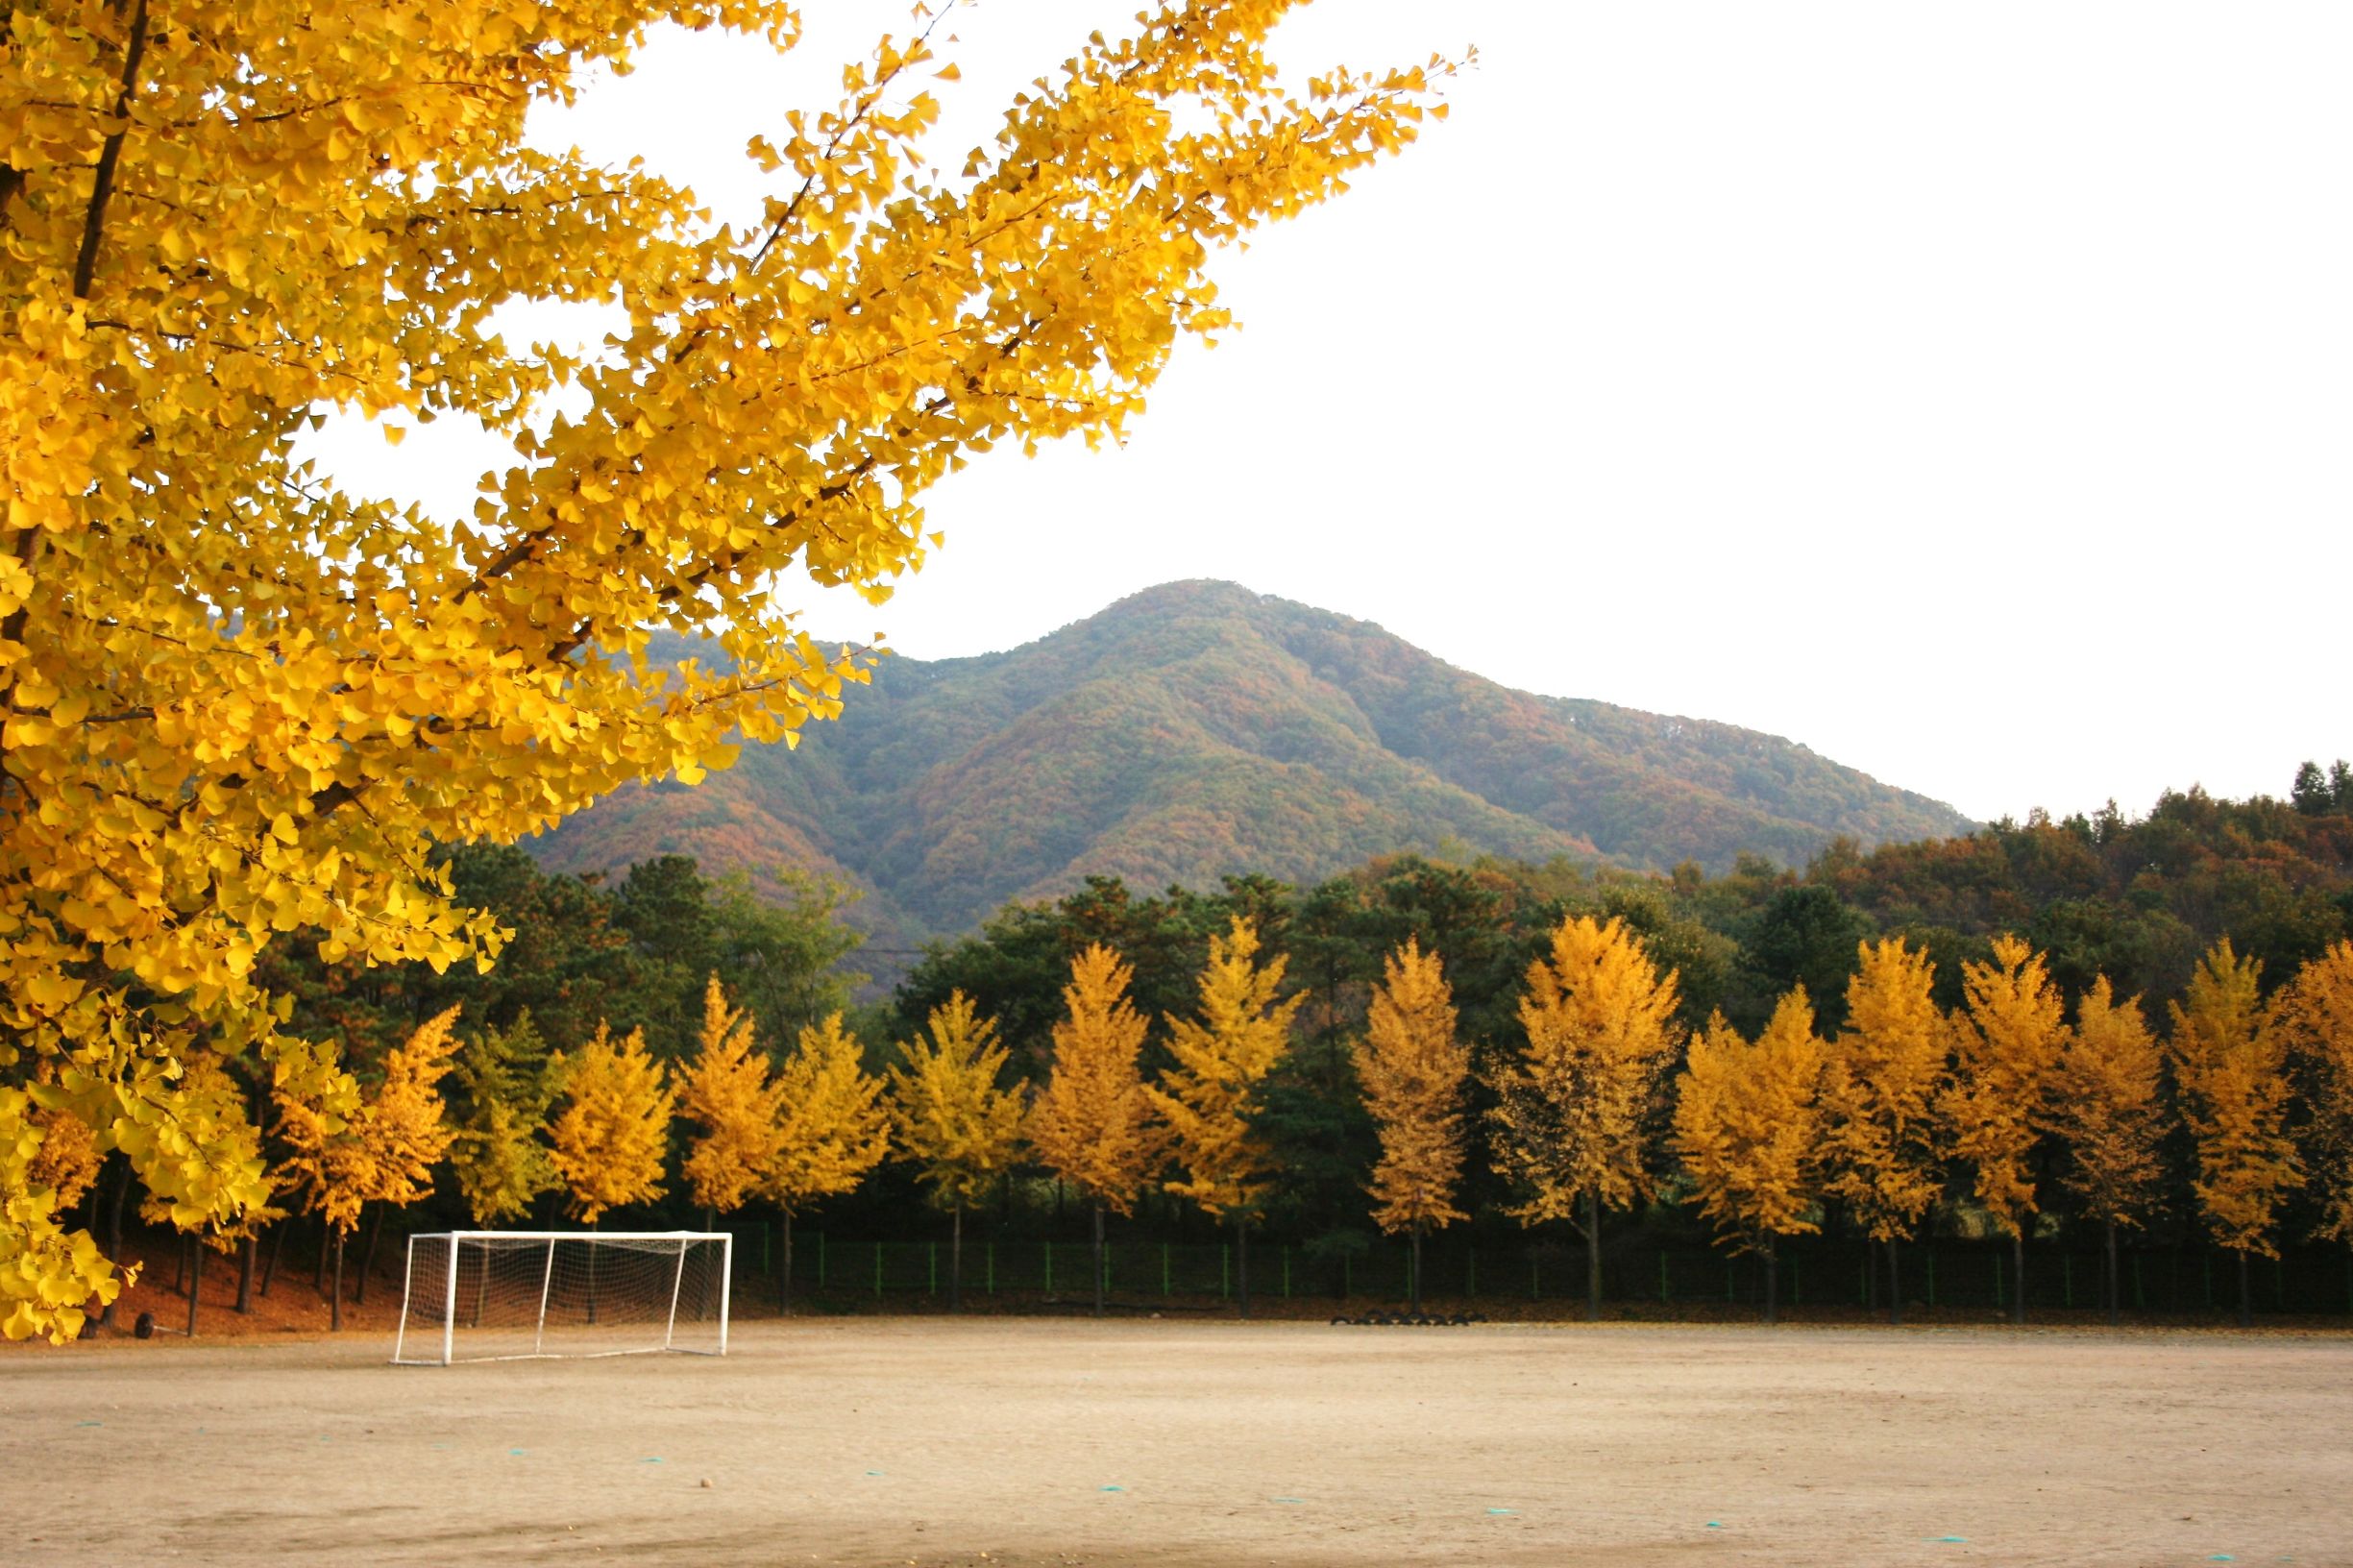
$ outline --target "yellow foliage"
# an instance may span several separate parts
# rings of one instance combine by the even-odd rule
[[[59,1210],[70,1209],[86,1195],[98,1177],[105,1157],[87,1124],[67,1108],[37,1110],[32,1116],[41,1139],[27,1172],[28,1186],[49,1189]]]
[[[783,1086],[771,1081],[768,1060],[754,1049],[754,1025],[747,1012],[730,1009],[716,974],[708,980],[698,1055],[680,1078],[679,1094],[681,1112],[702,1128],[681,1167],[698,1205],[723,1213],[734,1213],[758,1188],[775,1160],[779,1139]]]
[[[888,1075],[900,1146],[909,1159],[924,1166],[922,1177],[944,1208],[962,1209],[981,1200],[990,1183],[1013,1164],[1020,1146],[1023,1111],[1019,1093],[1000,1088],[997,1079],[1009,1056],[993,1019],[977,1017],[972,1001],[957,991],[928,1016],[928,1041],[920,1037],[900,1046],[906,1067],[891,1066]]]
[[[1826,1049],[1814,1031],[1814,1012],[1802,985],[1780,998],[1766,1028],[1752,1044],[1718,1015],[1691,1041],[1679,1082],[1671,1136],[1675,1154],[1694,1186],[1703,1212],[1727,1235],[1752,1249],[1769,1245],[1774,1237],[1814,1233],[1818,1228],[1810,1216],[1818,1205],[1823,1116],[1818,1094]]]
[[[2079,1195],[2088,1217],[2104,1225],[2139,1225],[2162,1174],[2157,1151],[2161,1135],[2160,1051],[2143,1015],[2138,996],[2116,1002],[2109,980],[2102,974],[2079,1001],[2076,1026],[2069,1033],[2051,1083],[2052,1123],[2071,1154],[2067,1185]]]
[[[1581,915],[1564,919],[1553,934],[1550,958],[1532,963],[1517,1012],[1528,1042],[1496,1075],[1497,1105],[1491,1114],[1498,1167],[1525,1195],[1510,1212],[1527,1222],[1574,1217],[1580,1198],[1622,1208],[1647,1197],[1653,1184],[1645,1164],[1644,1125],[1660,1076],[1682,1038],[1673,1017],[1679,1000],[1677,975],[1659,975],[1639,938],[1615,916],[1604,923]]]
[[[2287,1075],[2287,1033],[2259,995],[2260,961],[2237,957],[2227,937],[2207,952],[2194,971],[2183,1002],[2169,1003],[2171,1061],[2185,1120],[2195,1143],[2197,1171],[2192,1187],[2213,1239],[2229,1249],[2276,1256],[2270,1236],[2281,1200],[2304,1180],[2283,1125],[2291,1090]]]
[[[280,1173],[306,1212],[320,1212],[336,1230],[351,1232],[368,1201],[405,1206],[429,1189],[431,1167],[447,1153],[453,1138],[438,1087],[458,1045],[452,1032],[460,1010],[454,1005],[425,1023],[386,1057],[384,1076],[373,1093],[363,1097],[346,1075],[330,1094],[314,1098],[282,1089],[279,1094],[280,1136],[291,1151]],[[184,1209],[177,1221],[188,1229],[203,1223],[208,1211]]]
[[[77,1337],[84,1324],[86,1303],[110,1304],[134,1275],[104,1259],[86,1231],[67,1232],[56,1217],[61,1205],[56,1188],[35,1176],[48,1132],[40,1122],[41,1112],[28,1090],[0,1085],[0,1335],[14,1341],[41,1334],[60,1346]]]
[[[851,1191],[889,1153],[890,1115],[882,1100],[883,1082],[864,1070],[860,1042],[843,1028],[841,1014],[835,1013],[821,1025],[800,1030],[795,1054],[783,1064],[777,1079],[782,1110],[776,1155],[759,1190],[789,1215],[816,1200]]]
[[[1993,943],[1994,964],[1963,963],[1965,1009],[1949,1021],[1956,1072],[1939,1097],[1954,1154],[1973,1166],[1975,1196],[2004,1232],[2020,1234],[2038,1210],[2030,1159],[2047,1118],[2052,1077],[2067,1042],[2062,998],[2048,977],[2045,959],[2013,935],[2002,935]]]
[[[527,1011],[506,1030],[486,1030],[462,1049],[453,1068],[470,1104],[466,1119],[454,1129],[451,1144],[451,1162],[469,1211],[478,1226],[492,1226],[525,1215],[540,1194],[562,1185],[541,1134],[552,1089],[538,1034]]]
[[[2323,1215],[2319,1236],[2353,1242],[2353,942],[2340,941],[2304,965],[2282,999],[2280,1023],[2294,1050],[2307,1066],[2312,1082],[2313,1152],[2316,1158]]]
[[[614,1207],[655,1199],[663,1194],[662,1175],[675,1098],[663,1067],[648,1054],[642,1030],[634,1030],[616,1046],[601,1022],[595,1038],[571,1058],[557,1052],[551,1065],[561,1082],[565,1104],[550,1127],[552,1164],[571,1193],[575,1213],[593,1225]]]
[[[633,779],[699,779],[744,738],[772,742],[836,711],[854,664],[799,630],[775,585],[785,573],[881,599],[926,551],[925,491],[980,451],[1121,432],[1181,337],[1228,326],[1207,268],[1219,248],[1336,192],[1357,170],[1413,138],[1445,64],[1281,85],[1267,41],[1288,0],[1175,6],[1086,43],[1017,101],[959,177],[940,177],[921,142],[941,115],[931,36],[889,38],[846,70],[837,106],[786,113],[748,153],[772,183],[758,205],[708,220],[696,196],[643,170],[527,144],[528,116],[629,62],[655,24],[726,25],[782,51],[800,31],[791,0],[437,0],[431,5],[150,3],[17,7],[0,66],[0,737],[17,793],[0,829],[0,1057],[29,1052],[101,1081],[72,1101],[104,1146],[182,1139],[178,1064],[190,1040],[262,1056],[273,1086],[324,1108],[344,1092],[313,1048],[284,1038],[256,960],[285,932],[316,928],[328,962],[488,962],[501,939],[489,919],[457,912],[429,843],[514,842]],[[447,418],[503,448],[471,510],[453,519],[337,490],[304,464],[294,440],[323,409],[382,420],[387,435]],[[619,310],[608,351],[588,358],[487,330],[491,310],[511,300],[608,303]],[[145,1155],[141,1177],[165,1201],[233,1218],[252,1193]],[[724,656],[671,675],[641,657],[652,630],[713,634]]]
[[[1114,1213],[1126,1215],[1164,1149],[1164,1132],[1157,1125],[1138,1064],[1147,1025],[1125,996],[1133,972],[1110,948],[1092,943],[1072,960],[1072,981],[1062,991],[1066,1017],[1052,1026],[1054,1052],[1050,1075],[1031,1110],[1028,1133],[1040,1160],[1059,1178]]]
[[[1457,1014],[1438,955],[1421,953],[1416,938],[1385,958],[1384,982],[1373,990],[1368,1010],[1365,1040],[1355,1047],[1353,1058],[1383,1150],[1368,1189],[1377,1203],[1372,1217],[1386,1232],[1443,1226],[1466,1215],[1452,1203],[1464,1157],[1463,1088],[1469,1067],[1469,1051],[1457,1035]]]
[[[1208,962],[1200,980],[1200,1018],[1166,1020],[1174,1066],[1163,1076],[1164,1087],[1146,1086],[1144,1091],[1170,1132],[1174,1156],[1184,1174],[1164,1184],[1167,1191],[1190,1198],[1213,1217],[1252,1214],[1262,1196],[1272,1153],[1250,1124],[1259,1107],[1259,1089],[1285,1050],[1292,1018],[1305,999],[1304,992],[1279,1003],[1275,998],[1287,967],[1280,955],[1261,969],[1255,961],[1259,943],[1254,923],[1237,915],[1225,936],[1212,935]]]
[[[1910,951],[1900,937],[1859,944],[1860,966],[1847,986],[1849,1021],[1826,1054],[1822,1093],[1825,1115],[1825,1148],[1831,1171],[1825,1193],[1848,1203],[1874,1240],[1892,1241],[1907,1237],[1940,1192],[1938,1134],[1933,1113],[1947,1065],[1948,1026],[1932,1000],[1933,966],[1925,951]]]

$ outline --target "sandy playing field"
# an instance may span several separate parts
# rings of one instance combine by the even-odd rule
[[[2271,1335],[1612,1327],[1340,1328],[1318,1325],[923,1318],[749,1324],[726,1360],[644,1357],[395,1369],[379,1336],[233,1345],[126,1341],[0,1355],[0,1451],[11,1505],[3,1557],[11,1563],[611,1561],[733,1564],[2068,1563],[2353,1563],[2353,1339]]]

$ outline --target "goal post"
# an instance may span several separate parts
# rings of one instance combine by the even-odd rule
[[[400,1322],[392,1360],[399,1364],[449,1364],[455,1361],[656,1353],[726,1354],[733,1237],[725,1232],[456,1231],[409,1237]]]

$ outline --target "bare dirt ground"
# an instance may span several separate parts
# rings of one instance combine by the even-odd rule
[[[923,1317],[747,1324],[725,1360],[659,1356],[396,1369],[380,1335],[233,1344],[116,1340],[0,1354],[0,1471],[10,1482],[5,1559],[13,1564],[617,1561],[712,1564],[1030,1565],[1855,1563],[2353,1563],[2353,1338],[2272,1334],[1513,1325],[1434,1329]]]

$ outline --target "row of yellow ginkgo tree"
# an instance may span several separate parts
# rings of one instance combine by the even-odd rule
[[[2196,1152],[2193,1191],[2210,1237],[2242,1256],[2269,1253],[2285,1193],[2316,1175],[2325,1235],[2353,1239],[2353,943],[2338,943],[2267,1002],[2256,965],[2221,943],[2206,956],[2161,1043],[2134,999],[2117,999],[2104,978],[2078,999],[2071,1022],[2040,956],[2012,937],[1963,968],[1963,1007],[1939,1010],[1928,957],[1895,939],[1864,945],[1846,992],[1848,1025],[1824,1040],[1802,990],[1785,995],[1754,1041],[1716,1017],[1687,1040],[1676,1021],[1676,983],[1622,922],[1565,919],[1528,974],[1518,1012],[1525,1039],[1489,1066],[1488,1148],[1525,1223],[1566,1220],[1588,1240],[1589,1304],[1598,1309],[1600,1216],[1652,1198],[1665,1177],[1740,1248],[1762,1255],[1773,1313],[1777,1240],[1817,1231],[1833,1204],[1885,1250],[1891,1311],[1900,1312],[1900,1253],[1956,1172],[2019,1253],[2040,1209],[2036,1154],[2054,1139],[2082,1212],[2108,1232],[2112,1308],[2116,1231],[2145,1219],[2161,1185],[2160,1142],[2177,1114]],[[1196,1017],[1165,1020],[1170,1068],[1149,1083],[1140,1071],[1147,1022],[1125,997],[1132,971],[1100,945],[1075,957],[1046,1080],[1031,1098],[1005,1084],[995,1025],[956,993],[878,1079],[836,1016],[773,1065],[713,978],[697,1055],[673,1079],[637,1036],[598,1036],[536,1072],[527,1043],[491,1031],[458,1053],[455,1009],[431,1019],[391,1055],[374,1090],[324,1105],[281,1092],[271,1190],[331,1228],[339,1320],[342,1244],[368,1204],[396,1208],[421,1197],[446,1157],[477,1224],[499,1225],[558,1188],[583,1221],[663,1195],[674,1117],[693,1123],[681,1172],[697,1204],[723,1214],[762,1200],[783,1213],[787,1283],[794,1213],[853,1188],[897,1145],[956,1221],[1016,1163],[1034,1158],[1093,1209],[1099,1311],[1103,1215],[1126,1213],[1156,1183],[1237,1227],[1246,1312],[1248,1228],[1278,1174],[1253,1121],[1301,997],[1279,998],[1284,960],[1259,963],[1256,930],[1240,919],[1212,943]],[[1473,1139],[1466,1104],[1472,1064],[1438,959],[1410,943],[1388,956],[1354,1056],[1382,1152],[1368,1178],[1374,1220],[1415,1247],[1427,1231],[1465,1217],[1455,1203]],[[2288,1126],[2300,1058],[2309,1090],[2302,1150]],[[213,1239],[231,1245],[286,1212],[272,1202]],[[451,1122],[438,1086],[453,1068],[467,1093],[466,1119]],[[225,1078],[206,1103],[233,1121],[238,1100]],[[225,1142],[257,1163],[260,1138],[248,1127]],[[960,1245],[951,1245],[950,1295],[960,1287]],[[187,1221],[157,1203],[150,1219]]]

